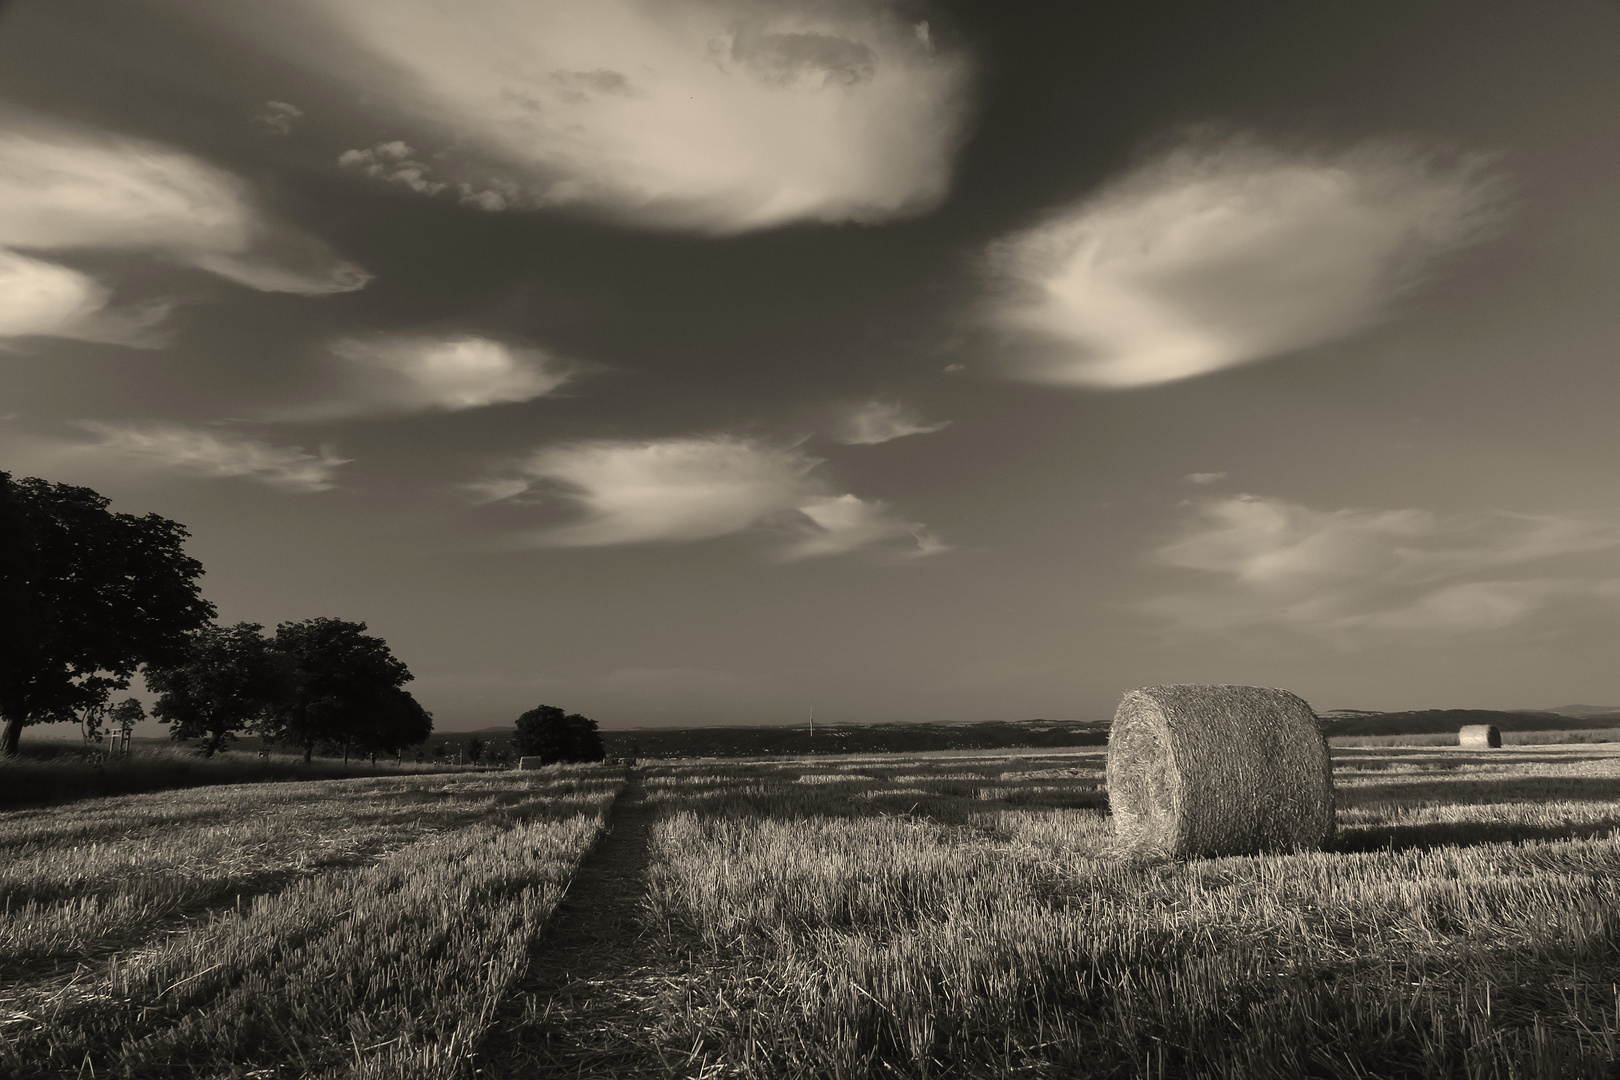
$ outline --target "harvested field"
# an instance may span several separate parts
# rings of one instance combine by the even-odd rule
[[[0,1074],[19,1077],[341,1076],[1008,1077],[1607,1077],[1620,1047],[1620,753],[1610,746],[1510,746],[1488,756],[1462,748],[1336,747],[1337,835],[1322,852],[1175,861],[1120,859],[1102,785],[1103,749],[644,766],[623,796],[622,772],[601,767],[202,789],[0,814],[1,888],[8,915],[0,953]]]

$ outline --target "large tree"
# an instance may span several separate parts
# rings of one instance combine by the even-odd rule
[[[543,765],[561,762],[591,762],[604,760],[605,750],[595,721],[576,713],[567,713],[555,706],[541,705],[524,713],[518,718],[512,742],[515,751],[521,756],[539,756]]]
[[[44,722],[76,721],[83,711],[105,708],[112,691],[124,689],[142,664],[163,665],[182,657],[188,633],[212,619],[214,607],[200,597],[196,580],[203,572],[201,564],[184,553],[185,527],[153,513],[142,516],[108,512],[109,499],[90,489],[0,473],[0,718],[0,754],[15,754],[23,727]]]
[[[164,667],[148,667],[144,675],[147,686],[159,695],[153,715],[170,724],[172,739],[201,738],[206,756],[211,756],[243,731],[258,730],[291,704],[297,685],[297,669],[292,659],[273,647],[261,624],[245,622],[226,627],[209,624],[191,633],[183,661]]]
[[[432,716],[405,690],[396,688],[389,692],[379,695],[371,708],[356,710],[351,719],[349,738],[343,744],[344,748],[370,754],[374,764],[378,754],[399,755],[405,748],[423,743],[432,734]]]
[[[317,744],[333,746],[349,751],[391,750],[423,740],[431,731],[431,720],[401,687],[413,678],[405,664],[394,657],[384,639],[365,634],[366,625],[327,617],[279,624],[274,639],[275,647],[294,661],[298,671],[297,686],[288,704],[277,713],[273,730],[275,739],[303,748],[305,760],[309,761]]]

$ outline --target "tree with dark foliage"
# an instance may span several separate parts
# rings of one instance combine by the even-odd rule
[[[399,755],[406,747],[423,743],[432,734],[432,715],[419,704],[409,692],[399,688],[394,688],[379,695],[371,708],[357,708],[350,718],[349,739],[344,746],[370,755],[373,765],[379,753]]]
[[[385,640],[365,634],[366,625],[327,617],[279,624],[274,637],[275,648],[292,659],[298,670],[297,684],[289,703],[277,713],[269,733],[274,740],[303,748],[306,763],[317,745],[340,747],[345,751],[393,750],[422,741],[431,731],[431,717],[401,687],[413,678],[406,665],[393,656]]]
[[[291,658],[275,649],[260,624],[244,622],[227,627],[207,625],[190,634],[184,661],[167,667],[149,667],[144,676],[148,687],[159,695],[153,715],[171,725],[171,739],[202,738],[205,756],[211,756],[244,731],[257,730],[270,724],[274,715],[289,708],[297,687],[297,669]]]
[[[212,619],[214,607],[200,597],[196,580],[203,572],[201,564],[184,553],[185,527],[152,513],[141,517],[108,511],[109,500],[92,490],[0,473],[0,715],[4,720],[0,754],[16,754],[22,729],[36,723],[77,721],[83,711],[105,709],[113,691],[125,689],[140,666],[171,664],[183,656],[188,634]]]
[[[523,756],[539,756],[543,765],[561,762],[596,762],[605,759],[605,750],[595,721],[576,713],[566,714],[556,706],[541,705],[524,713],[518,718],[512,744],[516,753]]]

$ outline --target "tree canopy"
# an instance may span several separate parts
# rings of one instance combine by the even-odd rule
[[[152,714],[171,725],[172,739],[202,738],[205,754],[211,756],[243,731],[271,729],[277,715],[291,706],[297,685],[298,673],[293,659],[275,649],[263,633],[262,624],[243,622],[227,627],[208,625],[191,632],[183,660],[165,667],[149,667],[145,673],[146,686],[159,695]]]
[[[109,500],[92,489],[0,474],[0,714],[4,719],[0,753],[15,754],[23,727],[44,722],[75,721],[82,711],[105,708],[112,691],[124,689],[140,666],[172,663],[184,655],[189,633],[209,622],[214,606],[201,598],[196,582],[203,566],[183,551],[186,528],[154,513],[141,516],[108,512]]]
[[[605,752],[596,721],[575,713],[567,713],[555,706],[541,705],[524,713],[518,718],[512,742],[515,751],[522,756],[539,756],[543,765],[561,762],[591,762],[604,760]]]
[[[317,745],[367,752],[391,752],[424,740],[431,731],[431,716],[401,687],[413,677],[404,663],[395,658],[383,639],[365,634],[366,624],[328,617],[279,624],[274,637],[274,647],[293,661],[299,674],[290,701],[277,715],[271,737],[304,748],[306,762]]]

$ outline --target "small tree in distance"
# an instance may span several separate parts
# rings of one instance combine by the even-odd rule
[[[522,756],[539,756],[543,765],[564,762],[593,762],[604,760],[605,750],[595,721],[576,713],[565,714],[561,708],[542,704],[518,717],[512,743],[515,752]]]
[[[467,758],[472,763],[477,764],[483,756],[484,750],[484,742],[479,738],[475,736],[469,740],[467,747]]]

